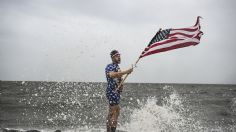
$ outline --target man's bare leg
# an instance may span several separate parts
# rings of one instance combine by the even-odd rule
[[[107,132],[111,132],[111,121],[112,113],[111,106],[109,106],[109,109],[107,119],[106,126],[107,124]]]
[[[117,126],[117,122],[120,111],[120,109],[119,105],[113,105],[115,106],[111,106],[111,113],[112,111],[111,117],[111,121],[110,119],[111,123],[110,121],[111,127],[111,132],[115,132]]]

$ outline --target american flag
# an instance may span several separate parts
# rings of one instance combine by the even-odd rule
[[[139,58],[140,58],[153,54],[167,51],[185,47],[190,46],[194,46],[200,43],[201,34],[202,36],[204,32],[200,31],[200,23],[199,21],[200,17],[201,16],[197,17],[197,21],[195,25],[191,27],[186,28],[172,29],[159,30],[156,34],[152,39],[148,45],[144,50],[140,56]]]

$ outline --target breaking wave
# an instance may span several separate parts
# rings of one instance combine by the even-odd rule
[[[175,92],[168,97],[165,97],[162,101],[162,102],[161,106],[158,102],[158,99],[155,97],[149,97],[145,103],[141,104],[140,103],[141,107],[139,109],[135,109],[131,115],[131,119],[130,122],[124,125],[124,129],[125,129],[132,132],[153,132],[174,131],[199,131],[202,129],[201,124],[202,123],[196,120],[195,120],[189,111],[189,109],[185,107],[182,103],[182,98]]]

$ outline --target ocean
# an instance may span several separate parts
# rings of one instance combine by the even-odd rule
[[[236,132],[236,85],[192,84],[167,84],[145,83],[125,83],[120,102],[121,111],[118,122],[117,130],[132,132]],[[104,132],[106,128],[105,124],[108,111],[108,103],[105,96],[106,83],[76,82],[52,82],[30,81],[0,81],[0,127],[2,132],[9,131],[23,132],[31,130],[45,132],[63,131],[68,132]]]

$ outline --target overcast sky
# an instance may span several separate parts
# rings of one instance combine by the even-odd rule
[[[121,69],[127,69],[137,58],[159,28],[179,28],[192,26],[195,24],[197,16],[202,16],[201,22],[202,30],[204,34],[199,45],[148,56],[141,59],[137,67],[127,81],[132,82],[173,83],[201,83],[236,84],[236,49],[235,38],[236,32],[235,28],[236,18],[235,0],[146,0],[42,0],[0,0],[0,80],[63,81],[91,81],[106,82],[104,70],[107,64],[111,62],[109,54],[112,49],[120,50],[122,61],[120,65]]]

